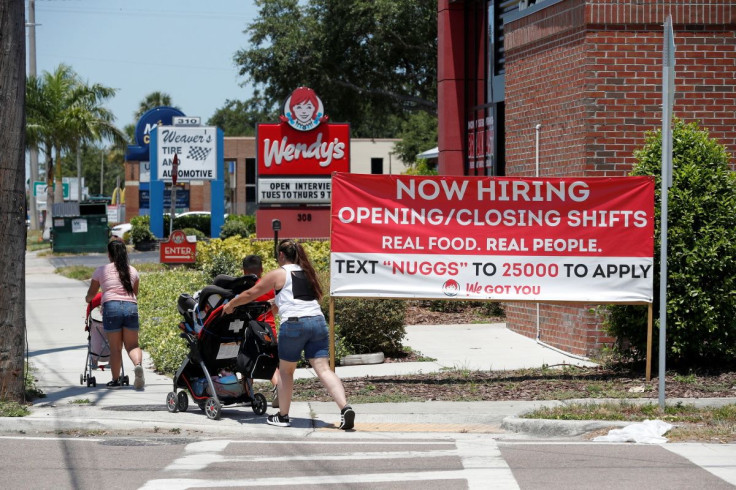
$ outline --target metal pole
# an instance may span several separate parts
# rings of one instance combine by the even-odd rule
[[[537,124],[535,127],[536,134],[535,135],[535,177],[539,177],[540,171],[539,159],[540,157],[540,140],[541,124]],[[540,305],[537,301],[536,306],[536,340],[541,341],[540,309]]]
[[[334,320],[334,314],[335,308],[334,297],[330,295],[329,302],[329,362],[330,368],[334,373],[336,369],[335,337]]]
[[[76,150],[77,176],[77,202],[82,202],[82,182],[81,173],[82,175],[81,166],[81,145],[79,140],[77,141]]]
[[[658,382],[659,406],[661,410],[665,409],[666,345],[667,280],[668,220],[668,190],[672,183],[672,140],[671,125],[673,105],[674,49],[674,42],[671,16],[667,16],[664,27],[662,99],[662,151],[661,161],[662,167],[661,174],[661,230],[659,312],[660,325],[659,338],[659,363]]]
[[[100,196],[104,195],[103,189],[104,175],[104,148],[101,148],[101,161],[100,188],[100,193],[99,191]]]
[[[176,213],[176,184],[172,182],[171,193],[171,207],[169,225],[169,235],[170,237],[173,231],[173,226],[174,220]]]

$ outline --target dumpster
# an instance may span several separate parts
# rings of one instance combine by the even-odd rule
[[[52,214],[53,218],[52,229],[52,252],[72,252],[76,253],[93,252],[103,253],[107,251],[107,245],[109,238],[109,230],[106,204],[89,202],[67,202],[54,204]]]

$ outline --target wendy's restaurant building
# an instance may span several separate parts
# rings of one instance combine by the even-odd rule
[[[438,0],[438,168],[440,175],[531,177],[607,177],[626,176],[635,162],[634,151],[644,145],[646,132],[662,129],[664,23],[670,16],[675,47],[674,116],[687,122],[697,121],[733,155],[736,150],[736,4],[730,0],[637,0]],[[506,304],[507,327],[552,347],[579,356],[592,356],[613,340],[605,334],[593,304],[543,304],[527,302]]]

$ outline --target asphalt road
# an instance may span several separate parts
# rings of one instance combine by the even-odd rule
[[[458,434],[393,434],[389,437],[332,430],[306,438],[294,438],[284,429],[284,437],[278,439],[244,432],[242,437],[231,439],[195,438],[164,434],[115,436],[75,435],[49,437],[11,436],[0,437],[0,448],[4,461],[0,474],[5,488],[74,489],[101,488],[137,489],[234,488],[281,486],[347,487],[351,488],[452,489],[617,489],[628,488],[677,489],[694,488],[725,489],[733,486],[679,454],[684,445],[607,444],[563,441],[497,440],[486,435]],[[714,458],[712,468],[719,466]]]

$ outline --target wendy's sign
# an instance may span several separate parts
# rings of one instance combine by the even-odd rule
[[[312,89],[305,87],[299,87],[286,99],[280,124],[258,124],[256,137],[258,170],[259,177],[290,176],[328,176],[335,172],[350,172],[350,124],[338,124],[328,123],[321,101]]]

